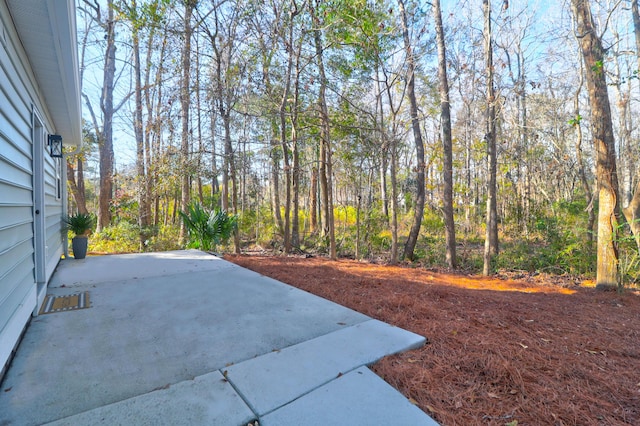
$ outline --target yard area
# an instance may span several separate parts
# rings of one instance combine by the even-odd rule
[[[424,348],[385,358],[372,369],[442,425],[639,425],[640,421],[640,296],[637,292],[601,292],[575,281],[526,276],[515,279],[501,279],[452,274],[404,266],[387,266],[348,260],[332,261],[318,257],[308,258],[278,256],[226,255],[227,260],[341,304],[370,316],[427,337],[428,341]]]

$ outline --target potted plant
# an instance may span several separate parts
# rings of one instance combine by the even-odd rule
[[[86,256],[88,245],[88,236],[93,225],[93,215],[86,213],[78,213],[64,219],[68,229],[72,231],[74,235],[72,242],[72,248],[75,259],[84,259]]]

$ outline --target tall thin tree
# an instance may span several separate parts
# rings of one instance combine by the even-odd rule
[[[320,183],[323,201],[323,207],[325,219],[325,235],[329,240],[330,258],[336,260],[337,254],[335,235],[333,206],[332,163],[332,148],[329,115],[326,97],[327,84],[327,80],[324,63],[324,48],[322,34],[321,22],[318,13],[318,8],[320,4],[320,0],[315,0],[314,6],[310,9],[312,13],[314,29],[313,30],[317,65],[319,76],[319,81],[318,104],[320,115]]]
[[[98,122],[98,118],[87,95],[83,94],[88,111],[91,116],[99,147],[99,161],[100,183],[99,188],[97,232],[111,224],[112,217],[111,210],[111,203],[113,199],[114,171],[113,124],[113,119],[116,112],[122,105],[114,106],[114,93],[116,69],[116,19],[113,0],[108,0],[106,6],[106,15],[103,19],[102,9],[99,3],[85,0],[84,4],[94,12],[92,18],[105,31],[105,51],[103,73],[102,90],[100,100],[100,108],[102,115],[102,125]]]
[[[604,51],[601,38],[597,32],[588,0],[572,0],[571,4],[576,26],[575,31],[581,50],[586,72],[586,80],[591,110],[591,131],[596,153],[596,175],[599,195],[598,214],[597,255],[596,287],[602,289],[615,288],[618,284],[618,251],[617,238],[620,219],[619,215],[618,182],[616,167],[615,144],[604,62]]]
[[[180,152],[182,172],[181,179],[181,207],[185,212],[190,201],[190,182],[191,178],[190,155],[190,93],[191,59],[191,42],[193,30],[192,21],[193,12],[197,4],[197,0],[184,0],[183,33],[183,43],[181,55],[181,69],[180,94],[181,116],[181,137]],[[186,229],[183,221],[180,228],[180,240],[184,242]]]
[[[441,13],[440,0],[433,0],[433,11],[435,23],[438,57],[438,70],[441,112],[442,139],[443,151],[443,172],[444,176],[443,201],[443,209],[445,226],[446,244],[446,259],[447,265],[451,268],[456,268],[456,244],[453,199],[453,169],[452,136],[449,93],[449,87],[447,75],[447,64],[444,32]]]
[[[410,103],[410,112],[413,135],[416,153],[416,195],[414,203],[414,216],[411,228],[404,248],[403,257],[412,260],[414,259],[414,252],[420,230],[424,212],[425,196],[425,170],[424,147],[419,117],[415,86],[415,81],[416,61],[414,56],[409,33],[408,20],[406,8],[403,0],[398,0],[398,4],[401,16],[402,29],[407,68],[406,74],[407,82],[407,93]]]
[[[491,21],[491,0],[483,0],[484,22],[484,41],[486,88],[485,133],[484,139],[487,146],[487,190],[486,231],[483,262],[483,275],[488,276],[492,270],[492,257],[498,254],[497,208],[497,163],[496,140],[496,103],[494,82],[493,49]]]
[[[638,249],[640,251],[640,179],[636,178],[636,185],[634,189],[632,198],[628,204],[623,210],[626,219],[634,235]],[[638,6],[638,0],[631,0],[631,7],[635,39],[637,62],[637,73],[640,74],[640,14]]]

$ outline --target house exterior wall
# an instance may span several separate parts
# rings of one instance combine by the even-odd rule
[[[66,240],[63,236],[62,218],[63,212],[62,186],[65,182],[62,177],[62,160],[51,158],[47,149],[47,133],[53,133],[53,126],[47,118],[49,116],[26,55],[22,47],[5,1],[0,0],[0,371],[4,367],[31,315],[35,313],[46,292],[46,286],[62,254]]]

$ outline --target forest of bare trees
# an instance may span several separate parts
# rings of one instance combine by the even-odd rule
[[[591,275],[602,288],[616,287],[637,278],[640,241],[640,182],[637,171],[640,98],[640,19],[637,0],[573,0],[560,2],[515,0],[331,0],[78,0],[79,43],[85,123],[85,150],[68,160],[68,178],[73,210],[95,212],[98,227],[92,239],[94,251],[167,250],[192,244],[179,213],[198,203],[207,211],[222,210],[237,217],[238,226],[226,249],[238,251],[257,249],[288,253],[320,253],[397,263],[402,260],[492,274],[501,269]]]

